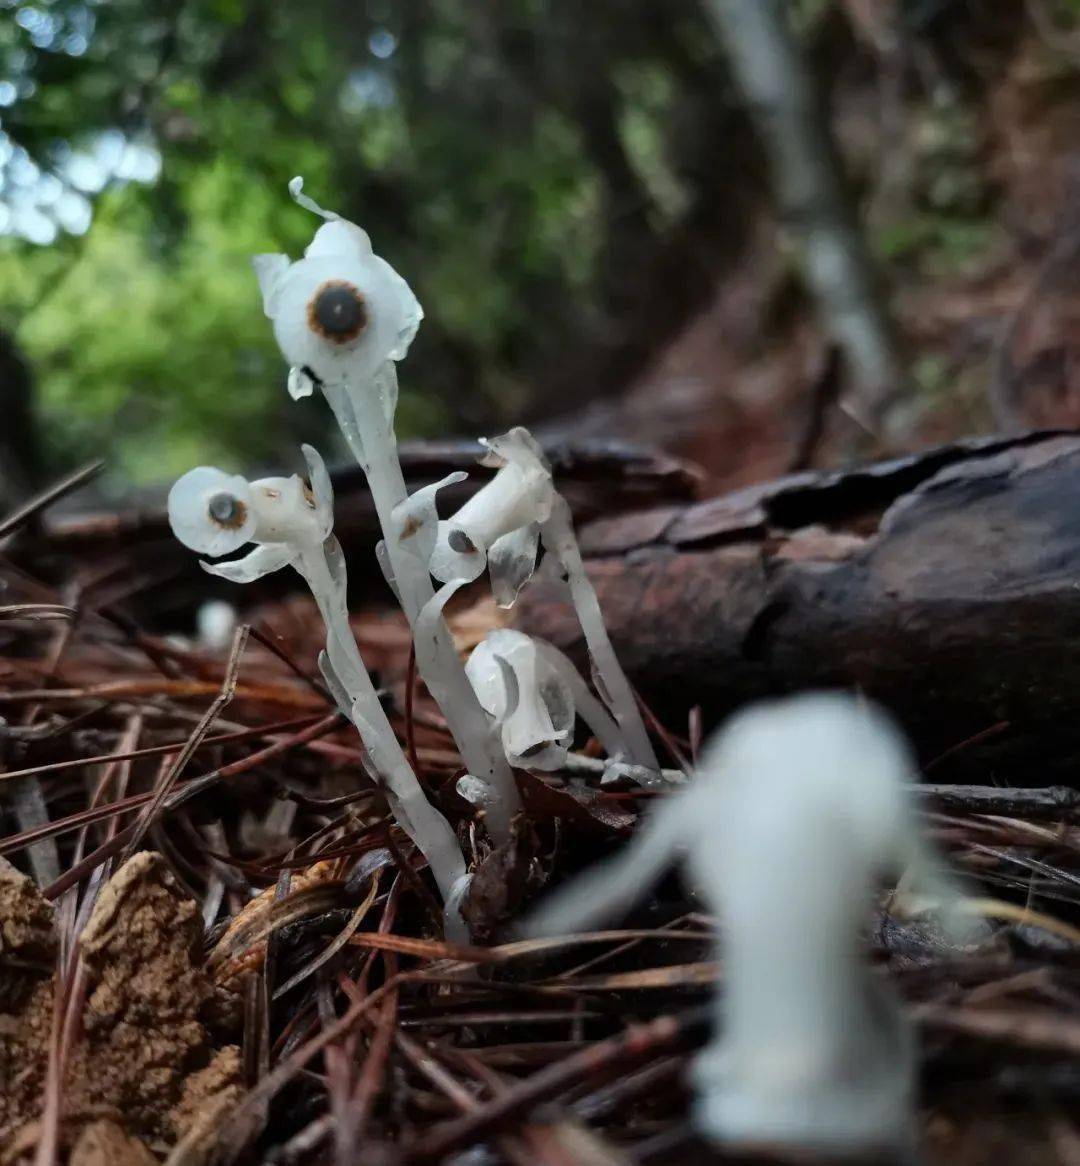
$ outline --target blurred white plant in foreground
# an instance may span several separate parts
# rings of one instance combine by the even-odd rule
[[[697,1125],[707,1137],[726,1144],[769,1145],[827,1152],[906,1151],[914,1136],[915,1041],[897,1000],[863,954],[864,936],[881,879],[906,879],[937,904],[948,934],[963,942],[974,935],[973,920],[962,912],[960,891],[923,843],[905,784],[916,776],[913,759],[899,731],[884,713],[847,695],[817,694],[753,706],[735,716],[707,745],[697,778],[662,802],[620,855],[577,878],[552,896],[526,925],[530,935],[554,935],[586,929],[627,910],[670,863],[683,858],[690,880],[720,921],[723,985],[716,997],[715,1038],[693,1064]]]

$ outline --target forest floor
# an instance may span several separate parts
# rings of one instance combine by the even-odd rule
[[[438,906],[420,858],[390,819],[353,734],[314,675],[322,626],[309,602],[274,598],[248,613],[228,649],[145,633],[116,610],[117,576],[67,561],[53,583],[7,560],[0,688],[7,834],[1,845],[0,933],[0,1162],[199,1163],[230,1161],[605,1163],[728,1161],[693,1137],[684,1071],[708,1033],[708,1004],[723,973],[713,954],[714,922],[674,876],[617,928],[564,939],[521,941],[512,925],[548,883],[560,881],[626,840],[651,795],[570,774],[518,774],[526,809],[512,848],[492,852],[473,808],[455,793],[459,759],[441,716],[413,676],[407,628],[392,614],[370,608],[353,623],[363,655],[382,682],[394,723],[432,798],[456,825],[477,872],[468,947],[444,942]],[[970,875],[983,872],[1003,897],[983,904],[993,932],[975,948],[948,947],[925,920],[899,918],[885,901],[868,937],[875,961],[902,993],[923,1042],[923,1139],[929,1160],[953,1163],[1080,1162],[1075,1106],[1080,1048],[1076,830],[1071,810],[1030,802],[1008,813],[982,813],[977,806],[926,811],[926,828]],[[694,759],[701,729],[691,712],[655,733],[673,766]],[[494,607],[460,608],[451,623],[463,652],[497,622]],[[1040,911],[1024,907],[1033,879],[1038,878]],[[1001,876],[1003,854],[1015,859],[1012,876]]]

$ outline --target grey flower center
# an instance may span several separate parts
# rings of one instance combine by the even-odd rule
[[[475,545],[464,530],[460,528],[453,528],[448,532],[447,539],[447,543],[454,552],[467,554],[474,553],[477,549]]]
[[[220,525],[229,528],[238,528],[244,522],[245,510],[243,503],[233,495],[224,491],[213,495],[209,500],[207,506],[208,513],[211,519]]]

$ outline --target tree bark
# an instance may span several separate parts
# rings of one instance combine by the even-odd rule
[[[660,507],[593,523],[582,532],[582,547],[620,660],[648,702],[676,728],[698,704],[708,726],[747,700],[813,686],[859,689],[892,709],[913,734],[925,761],[979,736],[935,767],[934,779],[1033,785],[1075,781],[1080,750],[1080,539],[1080,435],[1040,433],[1009,439],[974,440],[846,472],[800,474],[701,503]],[[551,640],[582,662],[582,646],[573,613],[539,580],[520,600],[519,625]]]

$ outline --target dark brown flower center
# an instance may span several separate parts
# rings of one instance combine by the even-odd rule
[[[323,284],[317,291],[308,306],[308,317],[311,328],[326,339],[338,345],[352,341],[362,333],[368,324],[368,312],[364,298],[353,284],[340,280],[331,280]]]

